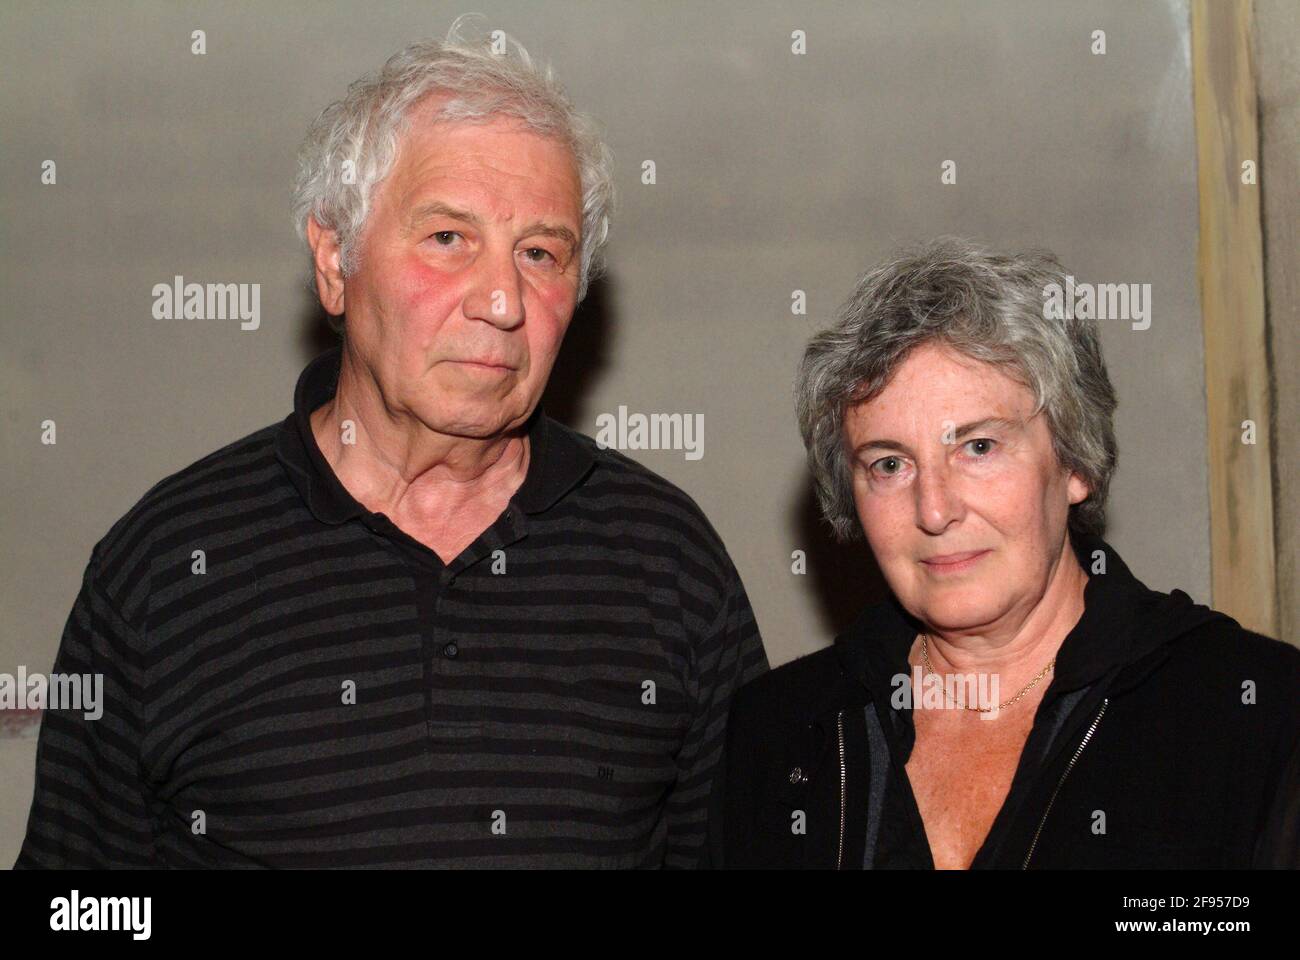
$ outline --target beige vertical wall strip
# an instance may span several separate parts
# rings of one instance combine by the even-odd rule
[[[1255,91],[1251,59],[1251,3],[1246,0],[1192,0],[1193,77],[1200,211],[1199,272],[1205,352],[1213,604],[1251,629],[1276,637],[1277,625],[1271,462],[1270,386],[1267,356],[1259,186],[1243,183],[1243,162],[1259,160]],[[1254,421],[1254,444],[1243,443],[1244,421]]]

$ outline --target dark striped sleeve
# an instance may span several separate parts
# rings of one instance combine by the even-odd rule
[[[57,674],[102,674],[101,717],[87,719],[85,709],[44,710],[38,741],[34,798],[23,844],[15,868],[103,868],[156,866],[149,811],[139,774],[139,748],[142,726],[139,702],[139,650],[135,633],[103,590],[97,550],[87,567],[79,593],[65,627],[52,673]]]
[[[695,668],[695,706],[691,724],[678,757],[678,777],[667,803],[668,835],[664,866],[670,868],[696,868],[707,864],[706,835],[710,798],[714,774],[719,768],[732,697],[740,687],[769,668],[751,606],[739,575],[724,551],[725,590],[717,617],[705,637],[699,638]]]

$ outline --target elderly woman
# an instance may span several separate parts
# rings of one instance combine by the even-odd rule
[[[1006,256],[947,239],[890,261],[862,278],[834,326],[809,343],[798,378],[798,415],[822,509],[840,539],[863,533],[893,597],[867,609],[834,645],[749,683],[733,702],[723,783],[715,794],[711,839],[713,862],[727,866],[874,868],[1252,867],[1300,865],[1300,651],[1247,630],[1175,589],[1170,595],[1146,588],[1100,536],[1116,451],[1112,419],[1116,401],[1092,320],[1050,318],[1043,299],[1065,272],[1049,255]]]

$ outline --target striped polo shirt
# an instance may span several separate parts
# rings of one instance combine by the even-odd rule
[[[768,666],[744,587],[718,535],[690,497],[643,466],[536,411],[527,426],[531,455],[524,481],[501,516],[450,564],[347,493],[315,443],[309,418],[336,390],[341,353],[338,347],[310,363],[297,382],[294,413],[157,483],[95,546],[61,641],[53,673],[104,674],[103,716],[66,709],[45,711],[39,736],[34,801],[17,867],[690,867],[703,855],[709,792],[733,692]]]

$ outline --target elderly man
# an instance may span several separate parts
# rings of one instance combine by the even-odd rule
[[[1177,590],[1167,594],[1146,588],[1101,536],[1116,451],[1113,418],[1116,403],[1093,320],[1044,316],[1043,297],[1066,273],[1048,256],[1003,254],[949,239],[896,257],[862,278],[835,325],[810,342],[798,377],[799,420],[824,514],[841,537],[863,534],[893,596],[867,609],[834,646],[759,678],[736,696],[713,830],[714,861],[733,866],[864,868],[1296,867],[1300,859],[1300,651],[1247,630]]]
[[[71,711],[49,712],[39,735],[35,800],[18,866],[601,866],[694,866],[704,847],[706,806],[733,690],[767,666],[743,584],[716,534],[691,498],[644,468],[547,418],[538,404],[574,308],[583,297],[605,237],[611,193],[608,152],[549,76],[515,43],[502,56],[461,40],[455,27],[446,42],[413,44],[323,112],[304,144],[295,203],[323,308],[343,320],[343,345],[309,364],[298,381],[292,415],[199,461],[155,486],[96,546],[61,644],[55,671],[104,673],[107,703],[97,723]]]

